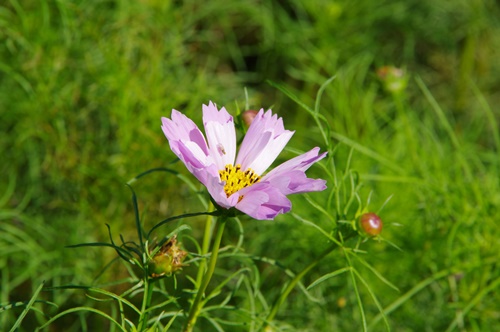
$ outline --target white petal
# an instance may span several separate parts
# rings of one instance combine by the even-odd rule
[[[236,152],[236,140],[235,131],[233,123],[221,124],[213,121],[205,124],[205,129],[210,153],[219,169],[224,169],[225,165],[230,164],[233,166]]]
[[[223,106],[219,112],[216,107],[211,101],[208,106],[203,105],[203,118],[210,154],[219,169],[224,169],[225,165],[229,164],[233,165],[236,153],[236,137],[233,118]]]
[[[282,134],[274,139],[271,139],[267,145],[262,149],[258,155],[247,167],[250,168],[256,172],[257,174],[262,175],[276,159],[282,151],[292,136],[293,136],[294,132],[287,131]]]
[[[284,129],[282,119],[278,118],[276,114],[273,115],[270,110],[264,113],[262,108],[254,119],[243,141],[235,163],[242,165],[242,169],[250,168],[261,176],[265,171],[274,161],[286,145],[294,132],[290,131]]]

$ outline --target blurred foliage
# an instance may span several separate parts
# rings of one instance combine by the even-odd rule
[[[375,208],[394,195],[380,214],[388,225],[382,235],[402,248],[402,253],[385,243],[368,243],[367,257],[382,275],[400,288],[400,294],[381,284],[377,292],[384,307],[402,298],[404,303],[388,315],[392,328],[397,331],[446,330],[491,331],[498,318],[499,289],[489,289],[500,278],[496,261],[499,249],[496,215],[500,207],[499,110],[492,106],[500,103],[500,5],[494,0],[326,1],[174,1],[10,0],[0,3],[0,152],[5,161],[0,165],[0,254],[2,287],[0,303],[25,300],[44,278],[55,284],[87,284],[114,255],[111,251],[74,252],[62,246],[80,242],[107,239],[106,223],[126,238],[134,235],[133,211],[125,181],[150,168],[168,165],[174,158],[160,129],[160,116],[169,116],[172,107],[201,122],[201,105],[211,100],[235,114],[237,109],[272,107],[296,133],[290,144],[300,150],[320,142],[309,115],[265,80],[278,82],[292,91],[307,105],[313,105],[318,88],[332,75],[337,77],[326,89],[320,108],[333,129],[332,139],[339,145],[335,155],[340,173],[345,170],[348,156],[354,148],[352,168],[358,171]],[[323,249],[314,238],[317,233],[285,215],[274,222],[244,222],[248,252],[275,258],[293,271]],[[304,311],[305,298],[298,292],[281,318],[297,329],[317,330],[324,326],[347,331],[356,318],[356,300],[345,279],[338,278],[314,290],[325,301]],[[156,173],[138,182],[136,188],[146,224],[150,226],[166,217],[199,209],[198,199],[174,177]],[[375,72],[385,64],[404,69],[409,78],[406,92],[398,97],[384,91]],[[262,288],[270,290],[283,283],[283,275],[262,263]],[[292,198],[295,210],[314,221],[314,210],[301,198]],[[66,308],[86,300],[59,292],[53,301]],[[369,322],[379,320],[369,296],[365,294]],[[412,297],[404,295],[425,280],[433,281]],[[227,241],[234,241],[240,229],[228,225]],[[305,284],[332,270],[326,263]],[[195,237],[202,233],[203,220],[191,223]],[[1,329],[16,319],[3,314],[0,318]],[[321,177],[321,169],[311,168],[311,177]],[[339,265],[340,257],[330,257],[329,265]],[[123,271],[110,271],[107,279],[122,275]],[[173,166],[186,175],[183,167]]]

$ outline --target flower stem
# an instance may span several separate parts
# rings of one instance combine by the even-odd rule
[[[338,243],[334,243],[327,248],[313,261],[307,266],[299,273],[289,282],[284,290],[279,297],[274,303],[271,310],[266,318],[265,322],[271,322],[276,315],[280,307],[284,302],[290,293],[295,287],[300,280],[313,268],[325,257],[334,250],[339,247]]]
[[[202,298],[214,272],[218,256],[221,241],[226,222],[226,218],[222,217],[217,220],[217,232],[214,239],[212,250],[206,273],[204,275],[199,288],[197,292],[196,296],[191,306],[187,321],[184,328],[184,332],[190,332],[192,331],[204,303],[203,304]]]
[[[205,229],[202,246],[200,254],[203,256],[207,255],[209,251],[210,241],[211,243],[212,228],[214,217],[208,214],[205,225]],[[207,260],[202,260],[200,263],[198,271],[196,280],[196,284],[201,284],[201,281],[206,271]]]
[[[144,281],[144,289],[142,305],[141,310],[141,314],[139,319],[139,323],[137,331],[142,332],[142,331],[146,331],[147,327],[147,323],[149,312],[147,311],[150,306],[154,287],[153,284],[153,280],[149,279],[148,276],[145,276]]]

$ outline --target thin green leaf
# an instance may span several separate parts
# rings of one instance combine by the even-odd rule
[[[332,144],[328,138],[329,129],[326,133],[321,122],[328,123],[328,122],[324,116],[315,110],[312,109],[304,103],[294,94],[289,90],[283,86],[272,81],[268,80],[267,82],[272,86],[278,89],[295,102],[311,115],[315,121],[322,135],[325,142],[326,146],[330,146]],[[328,80],[322,85],[325,87],[334,79],[332,78]],[[321,92],[318,92],[320,98],[323,92],[320,88]]]
[[[70,248],[91,247],[109,247],[115,249],[120,256],[121,257],[125,260],[128,261],[133,258],[128,251],[124,249],[113,244],[100,242],[94,242],[90,243],[86,243],[71,245],[65,246],[66,248]],[[129,255],[130,258],[126,258],[125,255]]]
[[[331,241],[342,247],[342,245],[335,237],[328,233],[320,227],[313,222],[306,219],[292,212],[293,213],[291,213],[293,217],[307,225],[308,225],[316,229],[320,232]]]
[[[165,236],[163,238],[161,241],[159,241],[157,245],[158,249],[164,244],[168,241],[174,236],[180,234],[182,231],[191,229],[191,227],[189,225],[183,224]],[[154,255],[154,253],[150,254],[153,255]]]
[[[132,303],[121,296],[118,295],[100,288],[89,288],[88,291],[93,292],[94,292],[108,296],[113,299],[121,303],[125,304],[134,311],[139,314],[140,314],[140,310],[133,304]]]
[[[354,258],[358,260],[361,264],[367,268],[385,284],[398,292],[400,291],[398,287],[393,284],[384,277],[374,268],[363,259],[357,255],[352,255]]]
[[[205,298],[203,301],[204,303],[208,302],[208,301],[219,293],[220,293],[223,287],[237,276],[245,272],[251,271],[247,268],[243,268],[239,270],[238,270],[230,275],[225,279],[223,281],[218,283],[217,287],[214,288],[210,293],[206,294]]]
[[[148,312],[152,312],[166,306],[166,305],[176,301],[177,299],[172,297],[167,300],[150,307],[145,311]],[[167,294],[161,294],[164,296],[170,296]]]
[[[6,304],[0,304],[0,313],[4,312],[13,308],[22,307],[23,307],[27,306],[30,301],[18,301],[16,302],[10,302]],[[35,303],[40,303],[49,305],[53,306],[57,308],[58,306],[57,304],[49,301],[41,300],[35,300]],[[43,314],[44,313],[40,311],[36,309],[38,308],[33,307],[32,306],[32,310],[34,310]]]
[[[171,327],[175,320],[183,311],[184,310],[179,310],[179,311],[175,313],[167,324],[164,328],[162,332],[167,332],[170,327]]]
[[[338,133],[332,131],[330,134],[333,138],[349,146],[367,156],[379,162],[385,166],[398,173],[405,173],[404,169],[396,165],[395,163],[372,150]]]
[[[374,317],[370,323],[370,327],[375,325],[383,316],[389,314],[398,308],[416,294],[429,285],[437,280],[447,276],[451,272],[448,270],[444,270],[422,281],[415,286],[410,290],[401,296],[395,301],[387,307],[380,313],[375,317]]]
[[[126,261],[133,263],[132,258],[133,256],[128,252],[122,248],[115,245],[114,240],[113,242],[112,234],[110,228],[110,227],[107,223],[106,226],[108,229],[108,233],[110,240],[111,244],[116,248],[120,248],[120,250],[115,249],[118,255]],[[126,256],[121,253],[121,250],[125,251],[130,257],[131,258],[124,257]]]
[[[386,326],[387,330],[390,331],[390,326],[387,320],[386,314],[385,316],[384,313],[383,309],[374,293],[366,281],[357,271],[358,270],[353,269],[352,273],[353,272],[363,284],[366,288],[370,295],[374,301],[381,314]]]
[[[314,115],[315,113],[313,109],[312,109],[301,101],[296,95],[282,85],[274,82],[270,80],[265,81],[272,86],[278,89],[295,102],[305,110]]]
[[[66,315],[77,312],[81,311],[88,312],[92,312],[97,314],[107,319],[112,323],[117,326],[120,330],[120,331],[127,332],[127,330],[118,323],[115,319],[103,312],[99,310],[89,307],[76,307],[69,309],[62,312],[58,314],[52,318],[44,324],[36,329],[36,331],[42,330],[43,329],[47,327],[58,319]]]
[[[12,332],[16,331],[29,311],[33,308],[32,307],[36,300],[44,285],[45,281],[43,281],[40,285],[35,291],[33,295],[28,303],[14,324],[11,329],[10,332]]]
[[[135,182],[142,177],[154,172],[158,172],[161,171],[173,174],[177,176],[179,175],[179,172],[176,171],[165,167],[157,167],[159,168],[154,168],[141,173],[128,181],[127,182],[126,184],[129,185],[133,184]],[[173,162],[175,162],[179,161],[178,159]]]
[[[132,194],[132,203],[133,201],[135,219],[136,223],[136,227],[141,249],[144,250],[143,233],[141,222],[139,214],[139,210],[138,206],[137,197],[134,190],[132,186],[128,184],[125,185],[131,190]]]
[[[344,255],[348,264],[350,268],[349,270],[351,277],[351,279],[356,297],[362,322],[363,326],[363,331],[367,331],[368,330],[366,318],[360,294],[357,286],[356,277],[354,270],[355,269],[352,265],[352,263],[349,258],[349,254],[348,253],[344,251]]]
[[[322,96],[326,88],[336,77],[336,74],[325,81],[318,90],[316,97],[314,111],[317,114],[319,114],[319,110]]]
[[[352,268],[350,267],[344,267],[346,268],[342,268],[335,271],[327,274],[319,278],[309,285],[306,289],[308,290],[329,279],[336,276],[348,271]]]
[[[252,259],[255,260],[261,261],[277,267],[283,270],[287,276],[293,279],[296,275],[296,273],[289,269],[278,261],[267,257],[251,256]],[[308,290],[300,280],[297,284],[298,287],[310,301],[317,303],[319,303],[322,301],[310,294]],[[255,289],[258,289],[258,284],[254,282],[255,286],[254,285]]]
[[[158,223],[154,226],[150,230],[147,235],[148,239],[153,231],[169,222],[179,219],[193,217],[203,215],[217,216],[219,213],[218,211],[214,211],[212,212],[201,212],[184,214],[172,217],[170,217]]]

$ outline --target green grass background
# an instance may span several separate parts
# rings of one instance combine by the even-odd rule
[[[498,331],[500,318],[500,286],[498,213],[500,206],[499,105],[500,97],[500,5],[493,0],[323,1],[178,1],[157,0],[122,1],[5,0],[0,3],[0,225],[0,304],[29,300],[44,279],[47,286],[90,285],[116,253],[108,249],[66,249],[69,244],[107,240],[106,222],[115,235],[134,238],[135,224],[129,190],[124,184],[132,177],[150,168],[166,166],[175,159],[160,128],[160,116],[169,116],[172,108],[180,110],[201,124],[201,105],[211,100],[231,111],[272,107],[296,133],[289,144],[292,148],[305,150],[322,143],[313,121],[296,103],[266,80],[282,84],[306,104],[313,107],[318,89],[329,77],[337,76],[324,90],[320,111],[329,121],[337,148],[335,158],[339,172],[347,168],[349,152],[353,152],[350,167],[359,173],[365,198],[372,192],[371,206],[376,210],[392,195],[380,214],[386,224],[382,236],[399,247],[401,252],[386,242],[370,241],[362,245],[363,257],[400,290],[396,291],[359,266],[387,314],[393,331]],[[278,317],[294,331],[352,331],[361,329],[358,307],[349,278],[338,276],[313,289],[321,303],[312,302],[300,292],[293,293]],[[289,214],[272,222],[244,220],[246,252],[275,259],[296,273],[322,250],[326,241]],[[174,214],[199,211],[198,198],[175,177],[156,172],[135,184],[144,223],[149,227]],[[80,290],[43,291],[40,298],[58,305],[38,304],[39,310],[51,315],[63,309],[85,304],[105,309],[107,304],[92,302]],[[384,90],[375,71],[386,64],[406,69],[409,79],[406,92],[397,98]],[[78,331],[102,323],[94,316],[82,313],[68,316],[52,326],[52,330]],[[260,281],[263,293],[272,298],[287,277],[262,264]],[[377,308],[366,290],[359,290],[371,331],[385,330]],[[306,285],[344,264],[341,255],[332,255],[304,281]],[[22,306],[0,312],[0,330],[9,330],[22,311]],[[313,218],[316,214],[301,196],[293,197],[294,213]],[[103,283],[126,277],[126,272],[115,265],[97,279]],[[20,329],[29,332],[43,320],[43,315],[30,313]],[[195,239],[202,235],[204,219],[187,222]],[[239,231],[236,226],[227,230],[226,241],[233,242]],[[310,177],[322,177],[320,166],[310,169]],[[188,175],[181,163],[170,166]],[[282,155],[283,160],[294,155],[288,151]],[[232,261],[219,262],[230,269]]]

